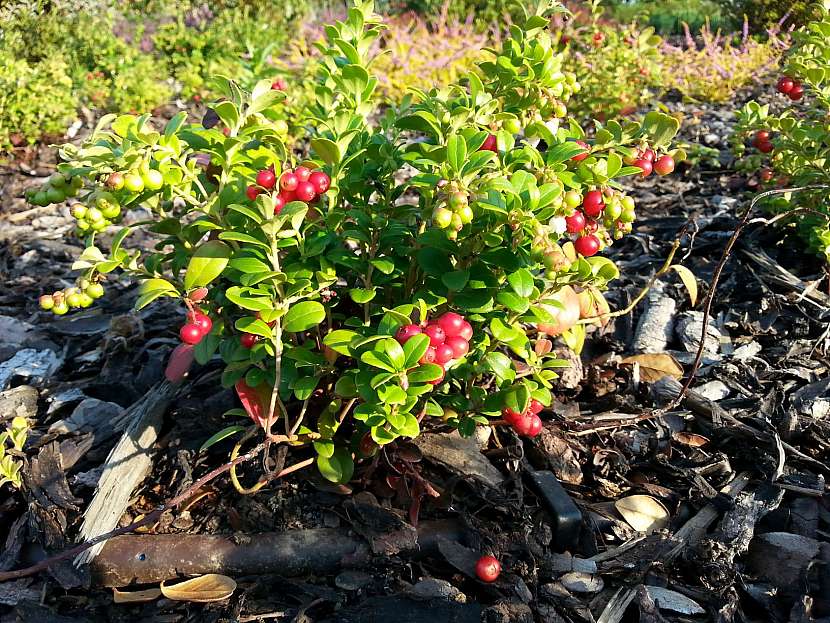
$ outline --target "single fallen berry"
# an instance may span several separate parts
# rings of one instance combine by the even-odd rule
[[[269,190],[273,188],[276,182],[276,177],[274,172],[270,169],[260,170],[256,177],[256,182],[259,186]]]
[[[243,333],[240,337],[240,343],[243,348],[250,349],[258,342],[258,336],[253,334],[247,333]]]
[[[179,334],[181,341],[186,344],[194,345],[200,342],[203,336],[203,333],[200,327],[194,323],[188,323],[181,327]]]
[[[566,228],[567,233],[579,233],[585,228],[586,222],[585,216],[581,211],[577,211],[565,218]]]
[[[675,168],[675,160],[669,155],[663,155],[654,162],[653,169],[659,175],[667,175],[673,172]]]
[[[395,337],[398,342],[402,344],[406,343],[410,338],[421,333],[421,328],[417,325],[412,324],[401,326],[397,331]]]
[[[444,343],[446,339],[446,335],[443,329],[438,324],[430,324],[423,329],[423,333],[429,337],[431,346],[437,346]]]
[[[494,556],[486,555],[478,559],[475,566],[475,574],[482,582],[492,583],[499,577],[501,570],[501,564]]]
[[[577,252],[585,257],[590,257],[594,255],[599,251],[600,243],[599,239],[593,235],[586,235],[578,238],[574,241],[574,247]]]

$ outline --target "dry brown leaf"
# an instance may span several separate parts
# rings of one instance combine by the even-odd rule
[[[665,506],[653,497],[646,495],[634,495],[618,500],[614,503],[615,508],[630,526],[640,532],[653,532],[662,529],[668,525],[669,514]]]
[[[237,586],[236,582],[231,578],[223,575],[215,574],[208,574],[194,578],[172,585],[161,584],[161,593],[170,600],[197,602],[210,602],[224,600],[231,596]]]
[[[644,382],[653,383],[667,375],[679,380],[683,375],[683,371],[682,367],[674,357],[665,353],[647,353],[630,356],[622,359],[621,363],[626,364],[632,364],[637,363],[640,367],[640,377]]]
[[[708,438],[698,434],[683,432],[675,432],[672,436],[675,441],[682,444],[694,447],[700,447],[708,444],[710,440]]]
[[[115,604],[128,603],[139,603],[152,601],[162,596],[162,591],[157,588],[135,591],[120,591],[113,587],[113,600]]]

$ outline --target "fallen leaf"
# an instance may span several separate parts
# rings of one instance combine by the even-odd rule
[[[669,513],[662,503],[649,495],[634,495],[618,500],[614,503],[615,508],[630,526],[640,532],[652,532],[662,529],[667,526],[669,519]]]
[[[693,447],[700,447],[708,444],[710,440],[708,438],[698,434],[683,432],[677,432],[672,434],[672,438],[679,443]]]
[[[640,377],[644,382],[653,383],[667,375],[679,380],[683,375],[683,370],[680,364],[673,356],[663,353],[647,353],[627,357],[622,359],[621,363],[626,364],[638,364],[640,367]]]
[[[220,601],[229,598],[238,585],[232,578],[217,574],[207,574],[199,577],[194,578],[172,585],[161,584],[161,593],[169,599],[179,601],[206,602]]]
[[[139,603],[152,601],[162,596],[162,591],[157,588],[135,591],[120,591],[113,587],[113,601],[118,604],[125,603]]]
[[[692,307],[696,305],[698,294],[697,283],[694,274],[687,268],[681,265],[677,264],[670,267],[676,271],[687,290],[689,294]]]

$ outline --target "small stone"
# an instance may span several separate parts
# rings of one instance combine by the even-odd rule
[[[560,580],[563,586],[569,591],[579,593],[595,593],[599,592],[603,589],[604,585],[602,578],[598,575],[585,573],[575,571],[564,574]]]
[[[703,326],[703,312],[692,311],[682,314],[677,320],[675,326],[675,331],[683,346],[687,352],[696,352],[699,347]],[[721,333],[709,318],[704,345],[704,352],[710,354],[716,354],[719,349]]]
[[[415,597],[422,599],[443,599],[460,603],[466,603],[466,596],[458,589],[449,582],[445,580],[434,578],[425,578],[416,583],[408,592]]]
[[[730,389],[722,382],[718,380],[714,380],[694,388],[695,391],[708,399],[714,401],[718,401],[727,397],[730,393]]]
[[[704,144],[711,146],[719,144],[721,141],[721,137],[714,133],[709,133],[704,136]]]

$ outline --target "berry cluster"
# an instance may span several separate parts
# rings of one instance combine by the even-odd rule
[[[675,168],[675,162],[672,156],[667,154],[658,157],[654,150],[646,147],[638,151],[636,155],[625,159],[626,164],[640,168],[642,172],[640,176],[644,178],[650,176],[653,171],[661,176],[671,174]]]
[[[632,222],[636,219],[634,199],[629,196],[622,196],[611,189],[606,189],[605,193],[595,188],[584,195],[572,190],[564,194],[564,205],[574,211],[564,219],[567,233],[575,234],[574,247],[577,252],[586,257],[594,256],[608,241],[603,241],[598,234],[601,221],[607,233],[618,239],[632,230]]]
[[[195,345],[199,343],[212,330],[213,324],[209,316],[204,313],[200,310],[194,310],[188,314],[188,322],[181,327],[179,333],[179,337],[184,344]]]
[[[432,216],[433,223],[441,229],[448,229],[448,237],[453,240],[457,238],[458,232],[466,225],[472,222],[474,215],[473,211],[469,204],[468,194],[460,188],[455,181],[446,186],[446,193],[434,210]]]
[[[795,79],[785,75],[779,78],[776,88],[778,92],[787,96],[793,101],[797,101],[802,99],[804,92],[802,84]]]
[[[439,365],[442,369],[442,376],[431,383],[437,384],[443,380],[446,367],[450,362],[465,356],[469,350],[469,341],[473,334],[473,328],[462,315],[452,312],[448,312],[424,325],[404,325],[398,329],[395,337],[400,344],[404,344],[415,335],[424,334],[429,338],[430,344],[419,363],[433,363]]]
[[[544,407],[538,400],[532,399],[525,412],[521,414],[510,408],[503,409],[502,414],[504,421],[508,424],[520,435],[530,437],[535,437],[542,431],[542,421],[538,414],[542,411]]]
[[[770,140],[771,136],[769,131],[763,130],[759,130],[753,138],[751,142],[753,147],[766,154],[773,151],[774,147]]]
[[[287,170],[279,177],[279,183],[277,187],[277,178],[273,169],[266,169],[259,171],[256,177],[256,184],[248,186],[246,190],[246,196],[253,201],[260,193],[278,191],[274,200],[274,212],[278,214],[286,204],[296,200],[311,204],[320,196],[329,190],[331,182],[330,176],[321,171],[313,171],[307,167],[301,165],[292,170]]]
[[[79,235],[92,231],[102,231],[121,215],[121,208],[114,196],[109,191],[91,194],[87,201],[90,205],[79,203],[74,204],[70,209],[70,213],[76,220],[76,227]]]
[[[83,185],[83,180],[79,176],[69,178],[60,172],[56,172],[50,176],[47,182],[37,189],[31,189],[26,192],[26,199],[34,205],[43,207],[53,204],[60,203],[71,197],[75,196]]]
[[[55,315],[63,315],[67,313],[70,308],[86,308],[92,305],[93,301],[103,296],[104,290],[103,285],[97,282],[92,282],[84,277],[77,282],[77,286],[63,289],[50,295],[44,295],[39,298],[39,304],[42,310],[52,311]]]

